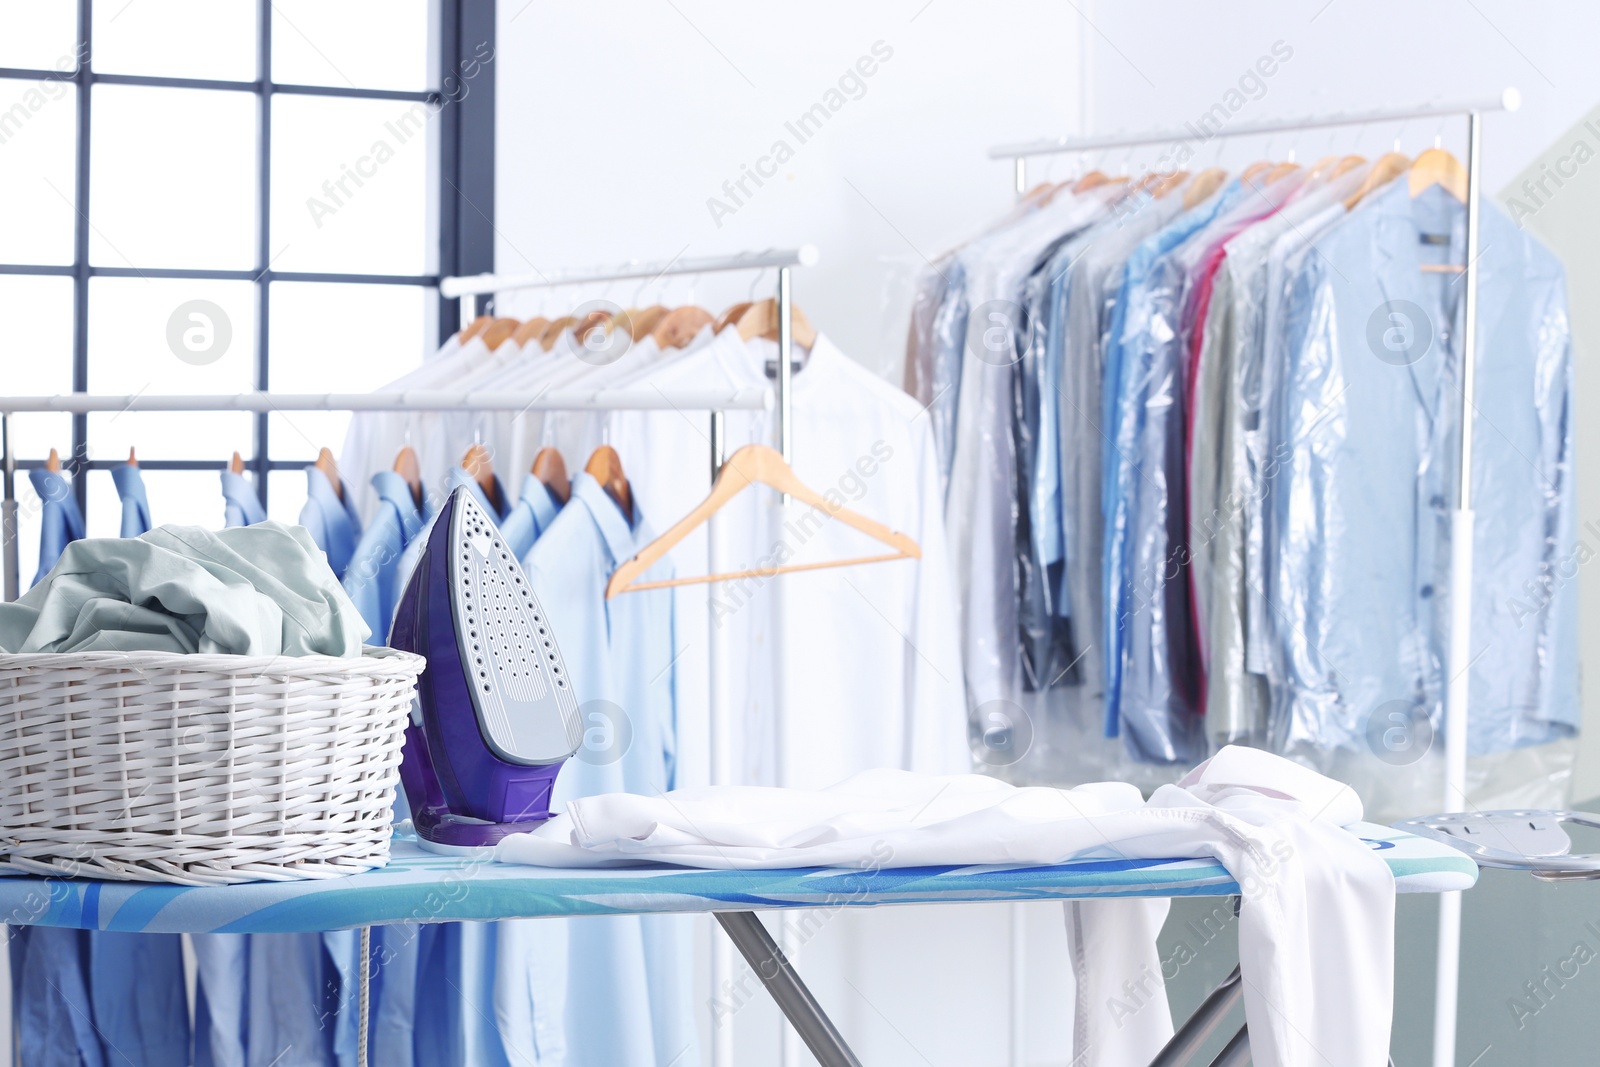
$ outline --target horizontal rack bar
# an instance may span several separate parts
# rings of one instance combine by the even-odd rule
[[[512,274],[486,274],[442,279],[439,286],[442,297],[452,298],[518,289],[551,287],[572,284],[668,276],[815,265],[820,255],[814,245],[805,245],[794,249],[775,250],[731,256],[679,259],[655,263],[629,263],[615,267]]]
[[[1508,87],[1497,96],[1458,101],[1420,104],[1409,107],[1247,123],[1229,123],[1211,131],[1191,123],[1181,128],[1125,134],[1087,135],[1001,145],[989,149],[990,159],[1013,159],[1046,154],[1079,152],[1105,148],[1124,147],[1273,133],[1340,126],[1372,124],[1421,118],[1463,115],[1504,110],[1516,111],[1521,103],[1520,92]]]
[[[609,390],[564,389],[533,393],[420,391],[393,393],[351,393],[309,394],[265,393],[170,395],[137,394],[133,395],[64,394],[52,396],[0,396],[0,414],[67,412],[180,412],[402,411],[655,410],[713,411],[771,409],[774,391],[768,387],[674,389],[640,388]]]

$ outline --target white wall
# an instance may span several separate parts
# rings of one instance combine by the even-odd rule
[[[1220,100],[1276,41],[1293,51],[1239,113],[1239,121],[1477,96],[1514,84],[1524,95],[1522,112],[1485,119],[1485,187],[1498,190],[1600,98],[1600,66],[1592,58],[1600,7],[1571,0],[1533,4],[1499,0],[1310,0],[1180,4],[1168,0],[978,3],[973,0],[902,0],[871,5],[833,1],[785,7],[719,0],[553,5],[507,0],[500,5],[497,270],[527,270],[703,255],[808,242],[821,246],[822,264],[796,277],[796,298],[816,324],[856,358],[889,377],[898,376],[905,322],[897,301],[912,270],[1002,211],[1011,202],[1009,165],[985,158],[990,144],[1076,132],[1165,127],[1193,118]],[[903,909],[835,917],[806,948],[805,972],[868,1062],[990,1065],[1007,1062],[1008,933],[1002,908]],[[1064,1063],[1067,1058],[1059,910],[1031,905],[1027,1063]],[[1438,134],[1460,152],[1458,121],[1242,141],[1223,150],[1225,166],[1294,149],[1302,161],[1335,151],[1421,150]],[[802,144],[784,125],[821,99],[878,41],[893,52],[815,137]],[[707,205],[782,138],[794,156],[718,225]],[[774,1012],[759,1001],[737,1016],[741,1063],[774,1063]],[[748,278],[699,280],[693,299],[714,310],[746,295]],[[1580,764],[1577,796],[1600,792],[1600,753]],[[1090,161],[1111,172],[1151,161],[1118,153]],[[515,313],[566,305],[525,296],[502,309]],[[1066,177],[1073,163],[1038,163],[1032,176]],[[1600,693],[1587,696],[1589,730],[1600,730]],[[619,282],[609,298],[634,304],[634,286]],[[1586,481],[1580,522],[1597,517]],[[1583,379],[1580,413],[1593,387]]]

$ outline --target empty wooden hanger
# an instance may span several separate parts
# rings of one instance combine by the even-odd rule
[[[494,318],[480,335],[489,349],[493,351],[506,341],[511,339],[520,325],[519,321],[513,318]]]
[[[571,491],[570,481],[564,460],[559,451],[551,447],[543,447],[536,455],[531,466],[531,474],[543,484],[555,499],[564,504],[569,500]]]
[[[484,315],[479,315],[459,332],[458,337],[459,343],[464,344],[483,332],[493,320],[492,316]]]
[[[423,500],[423,488],[419,460],[415,451],[411,446],[405,445],[398,451],[392,468],[395,473],[401,476],[408,488],[415,504],[420,508]]]
[[[1227,172],[1219,167],[1212,167],[1201,171],[1188,181],[1184,188],[1183,206],[1185,210],[1191,209],[1207,199],[1220,187],[1227,177]]]
[[[1415,198],[1432,185],[1439,185],[1462,203],[1466,203],[1468,192],[1468,176],[1465,168],[1454,155],[1440,148],[1431,148],[1418,155],[1411,165],[1408,177],[1410,195]]]
[[[504,503],[500,497],[498,486],[493,470],[489,451],[483,444],[475,442],[465,453],[460,465],[474,480],[496,511],[504,511]]]
[[[633,506],[630,487],[624,472],[620,458],[610,445],[600,445],[591,455],[585,467],[585,472],[595,479],[619,506],[630,525],[633,521]]]
[[[1373,164],[1370,172],[1355,192],[1345,200],[1346,210],[1353,210],[1368,193],[1392,180],[1411,166],[1411,159],[1394,151],[1380,157]]]
[[[343,501],[343,486],[334,457],[330,450],[325,447],[320,449],[314,467],[324,475],[332,488],[337,499]]]
[[[608,599],[626,592],[752,577],[770,577],[776,574],[841,567],[909,558],[921,559],[920,547],[912,538],[840,506],[835,506],[803,483],[775,449],[764,445],[746,445],[735,452],[723,466],[707,498],[680,521],[622,565],[611,576],[605,593]],[[658,560],[747,487],[757,483],[766,484],[896,550],[890,553],[824,562],[770,566],[729,573],[647,582],[638,581]]]
[[[549,324],[549,320],[543,317],[536,316],[523,322],[513,334],[512,339],[518,346],[526,349],[531,341],[538,340]]]
[[[686,305],[673,310],[661,318],[650,333],[660,349],[685,347],[704,328],[714,322],[713,316],[706,310],[694,305]]]
[[[228,470],[235,475],[242,475],[245,469],[245,465],[239,452],[234,451],[230,460]]]
[[[741,338],[746,341],[759,337],[774,340],[778,340],[779,318],[776,298],[768,298],[751,305],[737,320],[737,327]],[[799,306],[791,305],[792,338],[794,343],[808,350],[815,344],[817,333]]]

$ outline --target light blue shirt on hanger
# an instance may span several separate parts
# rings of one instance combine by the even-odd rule
[[[585,740],[577,755],[565,764],[554,788],[553,808],[577,797],[622,791],[652,795],[672,789],[675,783],[676,640],[670,589],[628,593],[606,600],[605,587],[614,570],[653,540],[653,532],[636,510],[631,522],[593,476],[581,472],[573,481],[571,499],[535,544],[527,559],[528,576],[557,635],[579,702]],[[666,1064],[689,1067],[699,1061],[692,1002],[693,958],[688,920],[681,916],[621,916],[569,920],[569,964],[565,974],[567,1061],[573,1067],[613,1067],[620,1064]],[[532,985],[557,991],[562,975],[543,974]],[[645,581],[671,577],[670,565],[663,560],[645,576]],[[525,966],[539,968],[539,959],[530,956]]]
[[[221,474],[221,484],[225,507],[224,526],[231,527],[251,525],[264,521],[267,517],[254,488],[247,478],[224,468]]]
[[[323,472],[314,466],[307,466],[308,499],[300,512],[298,523],[310,532],[315,543],[326,555],[334,574],[342,580],[361,534],[362,525],[353,496],[342,482],[337,492]]]
[[[519,561],[524,558],[542,533],[550,526],[562,506],[542,481],[531,473],[524,477],[519,498],[502,520],[500,527],[502,536],[511,552]]]
[[[139,536],[149,531],[153,526],[141,470],[136,464],[128,463],[111,469],[111,474],[121,502],[121,513],[120,536],[126,538]]]
[[[40,582],[55,565],[67,544],[85,537],[84,521],[73,492],[71,483],[62,473],[41,468],[37,468],[29,472],[30,480],[41,502],[41,526],[39,556],[39,566],[32,584]]]
[[[401,560],[407,547],[417,539],[431,516],[423,513],[404,479],[393,471],[378,471],[370,480],[379,497],[378,509],[362,534],[343,577],[343,586],[372,632],[371,644],[386,644],[394,612],[401,590]]]

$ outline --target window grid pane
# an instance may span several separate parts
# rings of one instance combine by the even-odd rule
[[[0,233],[0,263],[69,267],[75,276],[0,276],[0,304],[18,305],[7,321],[57,325],[55,333],[28,346],[39,353],[38,368],[60,378],[6,391],[56,393],[74,388],[74,365],[88,379],[76,385],[96,393],[233,392],[253,388],[259,375],[281,392],[302,380],[339,380],[342,390],[371,388],[419,360],[436,290],[429,286],[326,283],[183,281],[142,275],[144,269],[256,270],[258,230],[270,207],[257,202],[260,98],[252,91],[102,84],[91,87],[86,105],[76,99],[83,81],[0,79],[0,96],[25,105],[0,132],[9,151],[31,141],[33,157],[7,174],[57,188],[49,199],[0,183],[13,203],[31,205]],[[429,0],[383,0],[382,16],[280,0],[271,6],[277,81],[345,89],[418,92],[429,88]],[[110,1],[89,4],[96,74],[254,81],[258,8],[254,0],[149,0],[130,18],[110,18]],[[13,443],[21,459],[41,459],[48,445],[100,463],[120,461],[135,446],[142,460],[218,461],[236,449],[253,460],[252,427],[268,423],[246,413],[122,413],[20,416],[12,421]],[[438,213],[428,209],[428,168],[436,164],[438,138],[419,135],[409,149],[420,158],[386,175],[399,190],[372,197],[406,221],[405,251],[346,263],[336,250],[303,265],[275,261],[283,250],[266,249],[273,269],[420,275],[430,270]],[[87,47],[77,44],[76,4],[7,5],[0,15],[0,66],[58,70],[70,78]],[[318,105],[347,104],[367,118],[412,106],[404,101],[277,95],[268,106],[277,126],[269,169],[281,168],[284,140],[317,138]],[[218,522],[206,494],[215,473],[145,469],[154,511],[158,494],[167,501],[154,520]],[[81,479],[92,535],[114,534],[120,510],[105,470],[95,470]],[[377,307],[384,337],[349,338],[330,308]],[[288,499],[274,502],[273,513],[289,518],[303,499],[304,475],[292,469],[268,477]],[[272,463],[300,462],[307,452],[283,426],[265,432]],[[347,413],[318,414],[315,437],[338,450]],[[333,370],[304,366],[308,331],[318,353],[353,352]],[[74,206],[82,151],[88,151],[88,220]],[[272,315],[258,331],[254,291],[269,289]],[[87,246],[89,262],[139,276],[92,277],[78,250]],[[82,294],[84,336],[72,340],[74,289]],[[208,48],[190,49],[176,38],[204,31]],[[226,350],[210,348],[220,325],[231,335]],[[76,120],[87,116],[88,146]],[[32,574],[31,560],[24,560],[24,588]]]

